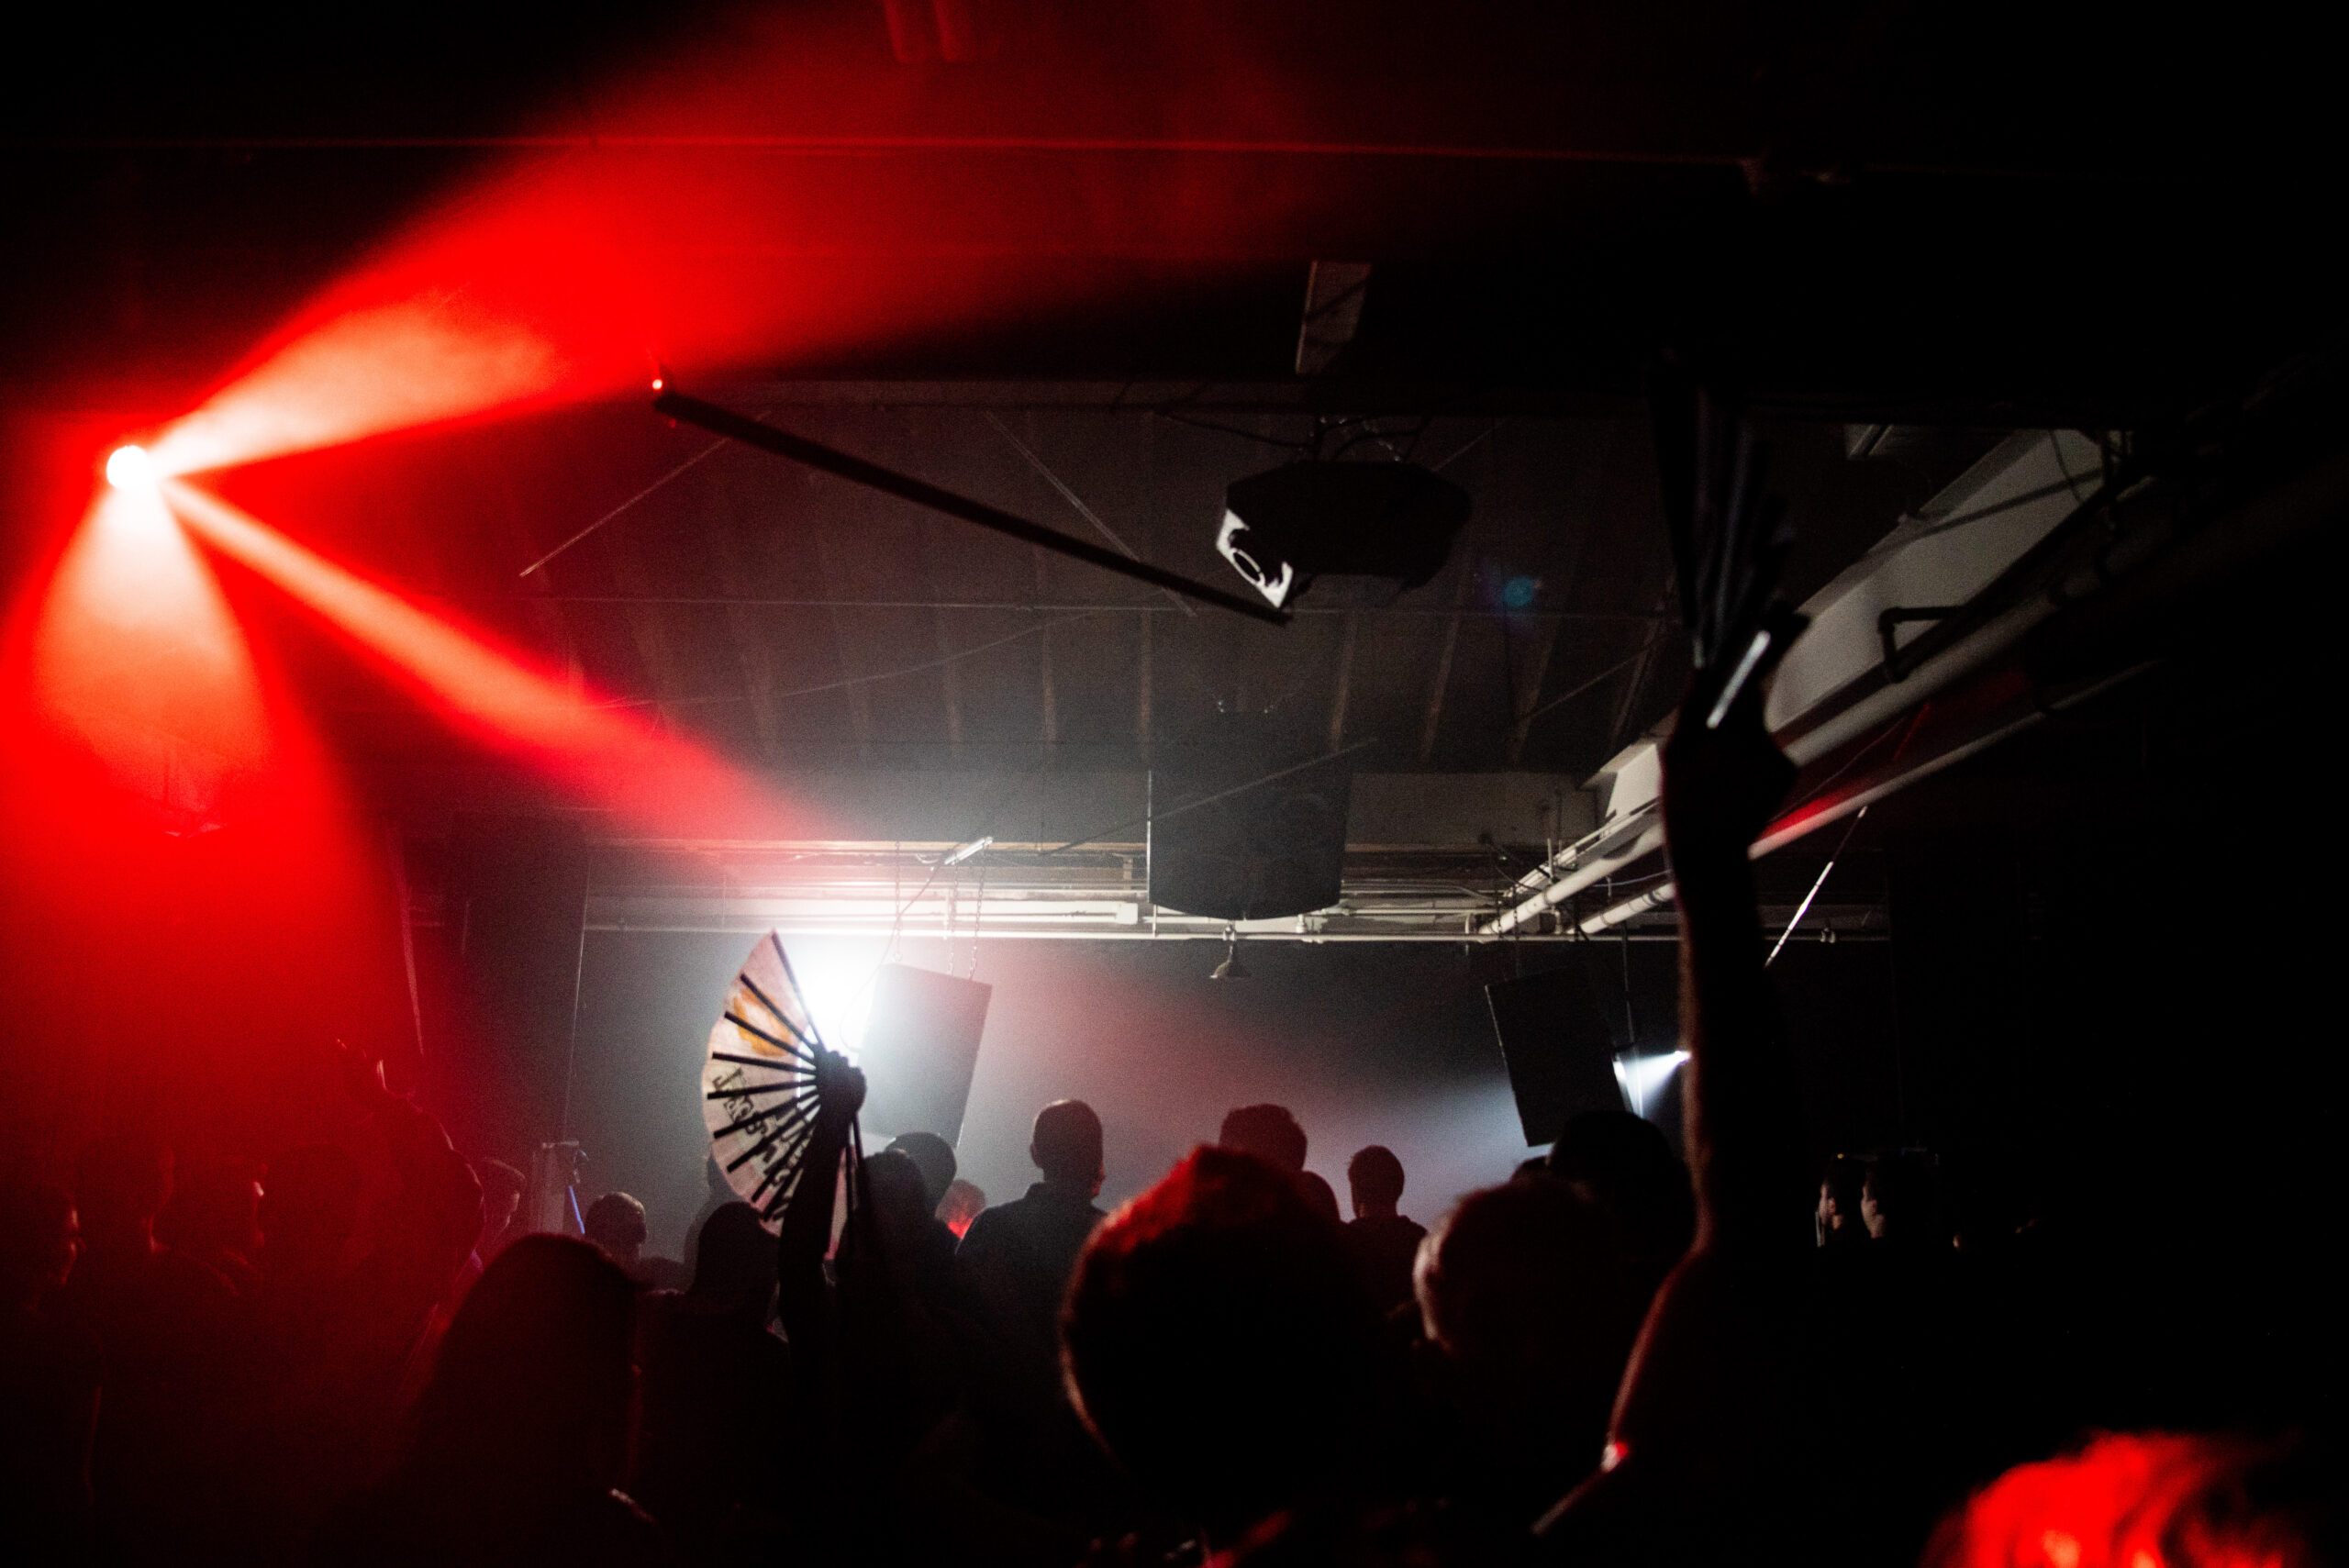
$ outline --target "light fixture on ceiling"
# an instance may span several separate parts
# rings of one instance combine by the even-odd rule
[[[960,845],[951,851],[940,863],[941,869],[958,865],[976,855],[993,845],[994,840],[990,834]]]
[[[1216,539],[1217,549],[1269,604],[1283,608],[1303,594],[1319,575],[1359,575],[1392,580],[1403,590],[1423,585],[1441,571],[1472,508],[1467,493],[1428,469],[1403,462],[1353,462],[1319,460],[1291,464],[1234,482],[1227,488],[1225,513]]]
[[[1235,928],[1227,928],[1227,956],[1211,973],[1210,978],[1217,981],[1252,978],[1238,955],[1238,935]]]

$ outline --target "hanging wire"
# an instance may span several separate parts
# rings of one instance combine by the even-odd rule
[[[1869,809],[1864,806],[1855,815],[1833,854],[1828,860],[1765,959],[1765,969],[1773,963],[1811,906]]]
[[[984,906],[986,880],[986,851],[982,851],[974,858],[978,862],[977,895],[972,922],[970,963],[965,974],[965,979],[974,977],[979,956],[979,942],[984,918]]]

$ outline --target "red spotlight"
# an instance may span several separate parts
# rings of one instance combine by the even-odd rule
[[[116,488],[127,490],[151,485],[156,482],[155,469],[150,454],[142,448],[134,444],[128,444],[115,450],[107,459],[105,471],[108,483]]]

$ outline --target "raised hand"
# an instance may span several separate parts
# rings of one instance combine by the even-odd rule
[[[1796,772],[1769,736],[1763,721],[1764,691],[1771,670],[1801,628],[1801,617],[1787,616],[1770,628],[1771,643],[1746,675],[1733,700],[1715,723],[1721,690],[1737,671],[1727,662],[1698,672],[1692,680],[1663,751],[1663,802],[1667,844],[1677,871],[1687,859],[1733,851],[1741,856],[1774,818]]]
[[[866,1076],[842,1055],[818,1046],[815,1083],[819,1116],[844,1121],[859,1113],[867,1095]]]

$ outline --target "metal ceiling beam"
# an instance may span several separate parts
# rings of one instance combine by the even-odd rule
[[[754,606],[749,603],[750,585],[734,544],[738,521],[730,495],[714,477],[707,484],[714,504],[699,511],[707,546],[716,561],[721,583],[731,600],[725,611],[729,639],[742,670],[755,733],[763,756],[771,760],[781,754],[781,733],[773,694],[775,686],[773,651],[762,630]]]
[[[1038,635],[1041,692],[1041,732],[1042,740],[1048,747],[1058,741],[1058,712],[1050,623]],[[1035,552],[1035,571],[1040,597],[1048,590],[1049,563],[1045,552],[1040,548]]]
[[[752,606],[757,607],[1051,611],[1151,615],[1174,613],[1169,606],[1159,604],[1088,600],[1021,599],[980,600],[935,596],[913,598],[863,598],[757,595],[695,595],[551,594],[500,595],[537,603],[591,605],[656,604],[692,606]],[[1672,618],[1663,613],[1600,612],[1493,608],[1473,605],[1451,606],[1384,605],[1380,606],[1299,606],[1289,613],[1297,617],[1347,617],[1493,619],[1507,617],[1516,621],[1653,625]]]
[[[625,611],[630,638],[652,685],[657,709],[665,727],[674,729],[686,728],[685,717],[687,690],[663,619],[664,606],[640,599]],[[650,577],[634,540],[624,531],[610,536],[609,556],[615,579],[633,594],[645,595],[650,586]]]
[[[1137,700],[1135,724],[1135,741],[1146,760],[1150,756],[1153,739],[1154,716],[1153,621],[1145,614],[1140,620],[1140,645],[1137,680]]]
[[[857,641],[848,622],[849,609],[836,604],[829,615],[841,688],[861,758],[870,761],[874,728],[867,688],[856,652]],[[838,594],[839,573],[824,524],[818,519],[810,530],[829,594]]]
[[[1537,626],[1534,647],[1530,657],[1531,671],[1515,691],[1516,710],[1507,755],[1511,767],[1519,764],[1535,717],[1540,710],[1540,701],[1562,622],[1553,618]]]
[[[662,389],[652,403],[657,411],[868,488],[961,519],[1117,574],[1268,624],[1287,625],[1288,615],[1263,601],[1222,590],[1052,529],[1009,513],[671,389]]]
[[[992,410],[985,412],[986,420],[1042,480],[1112,547],[1131,561],[1140,562],[1144,559],[1094,510],[1041,457]],[[1188,601],[1170,589],[1160,590],[1168,603],[1188,617],[1197,613]]]
[[[1475,578],[1474,562],[1464,554],[1455,582],[1453,608],[1446,619],[1437,661],[1425,707],[1419,752],[1420,762],[1427,762],[1432,758],[1450,679],[1464,608],[1472,595]]]
[[[2043,595],[2027,600],[1968,639],[1929,658],[1898,683],[1885,681],[1887,616],[1906,606],[1963,605],[1981,595],[2073,516],[2101,475],[2101,450],[2092,438],[2075,431],[2032,432],[2009,437],[1804,605],[1811,628],[1792,648],[1773,681],[1765,717],[1790,759],[1801,766],[1880,730],[1887,722],[1997,659],[2056,606]],[[1486,928],[1494,935],[1519,931],[1579,892],[1662,848],[1659,740],[1651,735],[1617,755],[1598,775],[1608,797],[1599,826],[1519,881],[1510,906]]]

